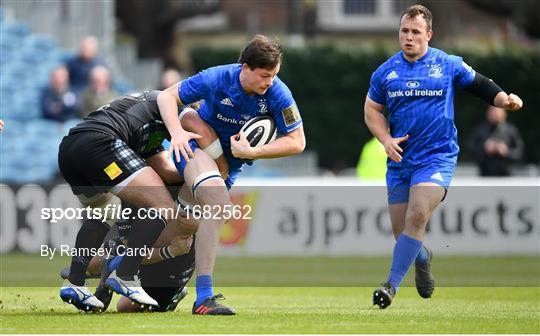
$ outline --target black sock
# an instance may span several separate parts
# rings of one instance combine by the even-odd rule
[[[81,248],[99,248],[102,243],[104,238],[109,230],[109,226],[106,223],[96,219],[85,219],[77,235],[75,245],[77,252],[82,251]],[[69,277],[68,278],[71,283],[78,286],[83,286],[85,282],[85,273],[92,256],[76,256],[72,258]]]
[[[128,255],[127,252],[135,252],[133,251],[141,252],[140,248],[151,248],[165,227],[166,223],[162,218],[151,219],[142,219],[136,218],[131,220],[131,227],[128,238],[128,247],[131,251],[126,251],[126,254],[122,260],[117,270],[117,275],[125,280],[130,279],[136,274],[144,256],[139,253],[131,253],[134,255]]]

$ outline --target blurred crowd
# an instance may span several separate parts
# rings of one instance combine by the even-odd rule
[[[41,109],[43,118],[62,122],[70,119],[81,118],[103,105],[119,94],[111,86],[111,72],[105,63],[98,55],[99,46],[96,37],[88,36],[81,41],[77,54],[66,60],[65,64],[57,66],[51,73],[48,86],[44,88],[41,97]]]

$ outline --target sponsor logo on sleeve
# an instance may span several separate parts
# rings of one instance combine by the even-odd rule
[[[297,104],[294,104],[289,107],[283,110],[282,113],[285,123],[286,126],[290,126],[297,122],[297,121],[301,120],[300,114],[296,105]]]

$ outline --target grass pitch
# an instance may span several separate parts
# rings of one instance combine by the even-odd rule
[[[2,285],[0,289],[0,317],[1,333],[70,333],[107,334],[150,333],[160,334],[187,333],[191,334],[210,333],[236,334],[251,333],[279,334],[320,333],[344,334],[353,333],[540,333],[540,305],[539,258],[521,257],[473,258],[439,258],[433,263],[436,280],[444,286],[437,287],[433,298],[426,300],[420,298],[413,287],[401,287],[392,306],[382,311],[371,306],[371,293],[385,277],[389,263],[389,258],[220,258],[215,278],[222,279],[217,290],[227,297],[225,303],[237,308],[238,316],[191,316],[191,306],[195,297],[194,290],[181,302],[175,312],[159,313],[120,314],[114,312],[115,298],[108,312],[96,315],[79,313],[71,306],[63,303],[58,296],[60,279],[55,286],[39,287],[16,287],[8,273],[16,273],[16,278],[23,278],[20,268],[26,269],[26,274],[35,274],[41,261],[32,257],[12,254],[9,258],[2,257]],[[42,278],[57,276],[58,268],[50,267],[39,271]],[[409,274],[405,282],[409,286],[413,283],[413,274]],[[361,282],[361,286],[351,287],[354,280]],[[309,280],[310,287],[298,285]],[[58,265],[67,264],[67,260],[59,260]],[[237,265],[244,265],[246,269],[239,269]],[[13,265],[4,260],[16,261]],[[491,264],[497,269],[486,267]]]

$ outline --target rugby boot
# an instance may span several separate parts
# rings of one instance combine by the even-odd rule
[[[394,286],[388,282],[383,284],[382,283],[382,287],[374,291],[373,296],[373,305],[377,305],[380,309],[384,309],[391,305],[392,302],[396,292]]]
[[[228,307],[224,305],[217,302],[218,299],[224,300],[224,297],[221,293],[205,299],[202,303],[197,306],[195,301],[192,310],[192,314],[199,315],[236,315],[234,308]]]
[[[63,301],[67,303],[71,304],[81,311],[86,312],[102,312],[104,305],[95,295],[91,294],[86,286],[78,286],[73,284],[68,280],[66,279],[63,284],[60,290],[60,296]]]
[[[138,304],[142,305],[142,308],[149,305],[152,306],[159,306],[157,302],[145,292],[141,285],[139,278],[135,275],[130,277],[130,279],[122,278],[116,274],[116,270],[114,270],[105,281],[105,287],[110,289],[116,293],[124,296],[128,298]]]
[[[415,263],[415,281],[416,287],[418,292],[421,297],[426,299],[431,297],[434,291],[435,287],[435,283],[433,275],[431,269],[432,251],[426,248],[428,255],[428,260],[424,263],[418,262]]]

